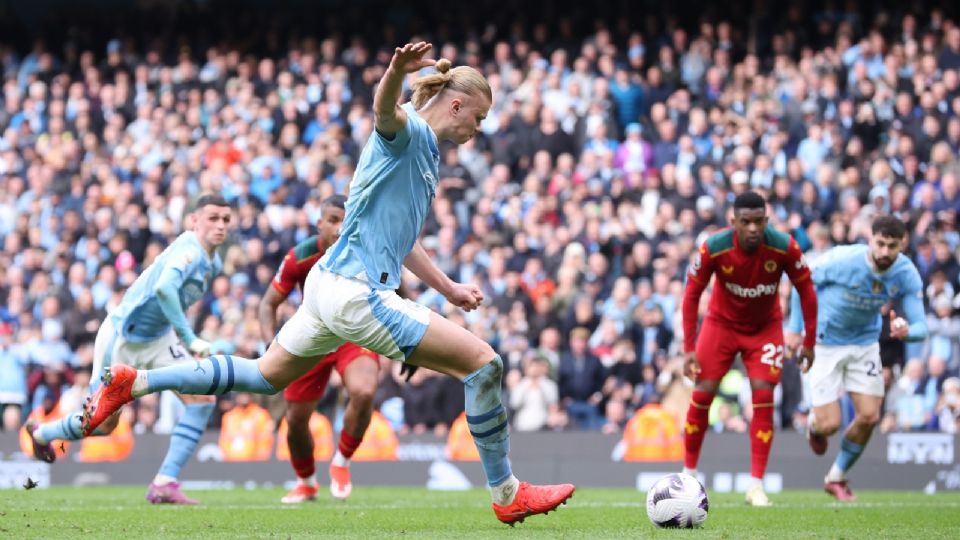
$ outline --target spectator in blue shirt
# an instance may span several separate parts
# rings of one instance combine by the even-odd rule
[[[619,66],[616,70],[609,86],[610,94],[616,104],[617,118],[620,129],[624,129],[627,125],[639,121],[640,114],[644,106],[643,100],[644,96],[642,87],[633,80],[625,67]]]

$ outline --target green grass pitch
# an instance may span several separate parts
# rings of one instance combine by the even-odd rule
[[[144,499],[143,487],[90,487],[0,491],[0,538],[36,538],[57,539],[90,538],[336,538],[368,540],[374,538],[592,538],[700,538],[825,538],[867,539],[906,538],[928,540],[935,538],[960,538],[960,493],[928,495],[888,491],[859,492],[859,502],[840,505],[821,492],[794,491],[772,495],[773,508],[751,508],[744,505],[740,494],[711,494],[710,514],[703,530],[657,530],[646,518],[643,493],[621,489],[582,489],[560,510],[547,516],[535,516],[513,529],[495,520],[486,491],[432,492],[424,489],[356,486],[350,501],[340,502],[325,496],[312,503],[292,507],[280,503],[281,489],[190,491],[205,504],[198,507],[151,507]]]

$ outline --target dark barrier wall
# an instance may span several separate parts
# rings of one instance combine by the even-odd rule
[[[615,461],[619,439],[594,433],[520,433],[512,435],[512,461],[519,477],[532,482],[572,482],[585,487],[618,487],[643,489],[665,473],[681,470],[680,462],[648,463]],[[875,435],[850,477],[857,489],[960,490],[960,469],[955,458],[956,436],[934,433]],[[16,437],[3,433],[0,437],[0,488],[20,488],[28,475],[42,486],[105,484],[146,485],[152,479],[169,444],[167,436],[138,435],[133,455],[121,463],[78,463],[74,453],[52,466],[25,459],[19,452]],[[398,462],[355,462],[352,468],[355,485],[398,485],[425,486],[437,489],[458,489],[485,484],[479,462],[447,462],[444,456],[444,443],[432,437],[402,437]],[[281,461],[221,463],[214,433],[206,435],[197,454],[183,470],[182,481],[191,488],[281,485],[295,478],[289,464]],[[838,438],[831,441],[832,446],[825,457],[814,457],[801,434],[777,433],[766,480],[768,490],[821,488],[824,475],[832,461]],[[714,492],[743,491],[749,475],[749,441],[744,434],[708,434],[700,469],[705,486]],[[325,466],[317,467],[323,481]]]

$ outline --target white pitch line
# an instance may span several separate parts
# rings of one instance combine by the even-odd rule
[[[342,504],[332,503],[307,504],[303,505],[269,504],[207,504],[197,507],[186,507],[186,511],[219,510],[283,510],[288,511],[305,510],[352,510],[356,511],[376,510],[429,509],[445,508],[452,509],[486,508],[486,505],[460,504],[430,504],[398,503],[375,504],[346,502]],[[868,502],[836,503],[826,502],[819,504],[776,503],[773,508],[800,509],[819,509],[826,508],[849,509],[886,508],[960,508],[960,501],[902,502]],[[624,501],[604,502],[592,501],[578,502],[574,499],[568,503],[567,508],[645,508],[645,502],[628,502]],[[90,506],[57,506],[37,510],[45,512],[69,512],[93,510]],[[131,505],[129,506],[97,507],[96,510],[113,510],[117,511],[134,510],[141,511],[147,506]],[[718,508],[744,508],[748,506],[744,503],[724,503],[710,503],[711,510]],[[153,507],[150,511],[182,511],[185,507],[169,506]]]

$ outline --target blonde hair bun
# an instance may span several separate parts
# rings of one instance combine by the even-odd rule
[[[492,92],[487,81],[480,72],[473,68],[463,65],[452,69],[450,60],[441,58],[435,62],[436,73],[431,73],[418,78],[411,86],[413,93],[411,97],[411,101],[416,109],[423,108],[432,97],[447,89],[467,95],[485,96],[488,101],[492,101]]]

